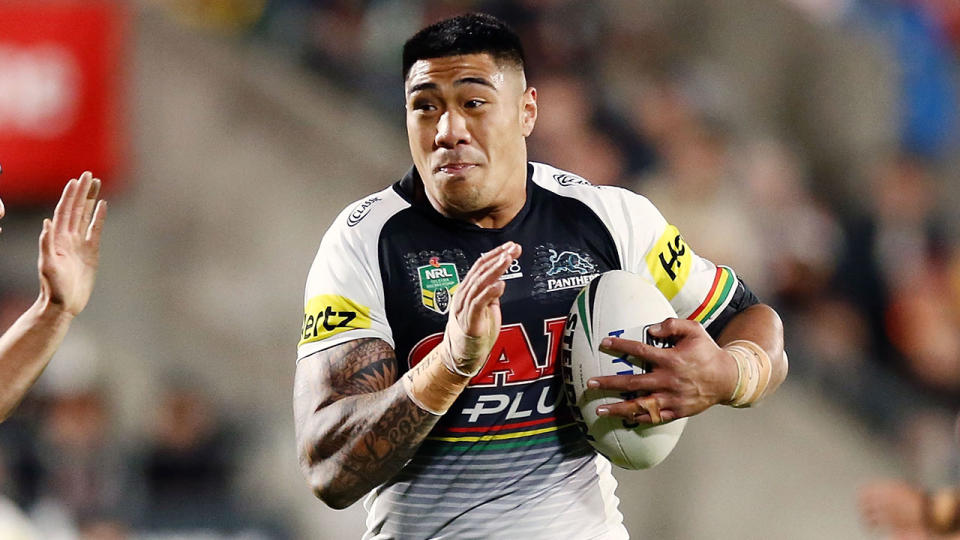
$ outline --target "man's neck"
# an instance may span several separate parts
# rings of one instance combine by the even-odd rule
[[[496,208],[487,209],[470,215],[466,215],[458,218],[476,225],[481,228],[494,229],[503,228],[513,220],[519,213],[522,209],[526,201],[526,190],[524,189],[519,195],[511,198],[506,205]]]
[[[493,229],[502,228],[511,222],[520,212],[526,203],[527,191],[527,168],[524,167],[523,179],[511,185],[508,193],[501,193],[498,201],[492,206],[469,212],[462,212],[452,208],[446,208],[428,194],[422,183],[422,178],[415,186],[415,197],[434,208],[440,214],[449,218],[471,223],[481,228],[488,228]]]

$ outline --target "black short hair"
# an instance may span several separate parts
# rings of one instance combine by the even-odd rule
[[[519,36],[505,23],[492,15],[477,13],[468,13],[440,21],[419,31],[405,43],[403,50],[403,78],[406,79],[413,64],[419,60],[469,54],[485,53],[491,55],[496,61],[510,63],[521,69],[525,66],[525,57]]]

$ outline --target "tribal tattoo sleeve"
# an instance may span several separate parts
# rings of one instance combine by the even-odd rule
[[[393,477],[411,457],[439,418],[421,409],[410,400],[398,379],[398,363],[393,349],[383,340],[368,338],[351,341],[317,353],[300,361],[297,368],[294,395],[294,406],[298,451],[302,469],[317,496],[330,506],[340,508],[350,505],[372,489]]]

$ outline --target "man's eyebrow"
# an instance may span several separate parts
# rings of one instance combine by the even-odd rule
[[[423,90],[432,89],[436,89],[439,87],[435,83],[431,82],[424,82],[411,86],[407,93],[408,96],[412,94]]]
[[[497,90],[493,83],[482,77],[464,77],[454,82],[454,86],[459,86],[465,84],[477,84],[489,87],[494,90]],[[434,90],[438,89],[438,84],[431,82],[423,82],[411,86],[407,93],[408,96],[420,91],[427,90]]]
[[[491,82],[484,78],[480,77],[464,77],[454,82],[454,85],[457,86],[464,84],[478,84],[486,86],[492,89],[497,90],[497,88]]]

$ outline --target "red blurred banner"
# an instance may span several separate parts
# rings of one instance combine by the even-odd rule
[[[0,179],[0,197],[7,204],[41,204],[57,200],[66,180],[88,169],[102,179],[105,191],[114,191],[117,186],[117,176],[127,147],[122,90],[126,79],[125,59],[128,47],[126,10],[118,3],[105,0],[16,1],[0,0],[0,165],[4,169]]]

